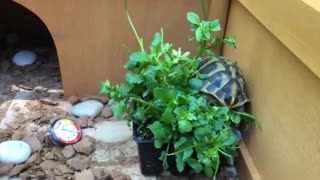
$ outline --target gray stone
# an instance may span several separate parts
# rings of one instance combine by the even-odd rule
[[[24,141],[29,144],[33,152],[38,151],[40,151],[42,147],[42,145],[40,141],[37,137],[38,136],[33,135],[29,135],[25,137],[24,136],[23,141]]]
[[[71,110],[72,114],[79,117],[84,116],[89,116],[94,117],[98,115],[101,111],[103,107],[103,104],[97,101],[93,100],[88,100],[90,101],[85,101],[75,105],[76,106],[73,106]]]
[[[84,170],[79,173],[77,171],[75,175],[75,180],[95,180],[95,178],[93,174],[90,170]]]
[[[113,116],[113,112],[112,107],[108,106],[105,106],[102,111],[100,116],[107,118],[109,118]]]
[[[31,65],[36,61],[37,57],[37,55],[32,51],[24,50],[22,51],[21,51],[15,54],[13,58],[13,63],[17,65],[18,66],[22,66]]]
[[[85,129],[83,130],[83,134],[93,137],[94,139],[102,141],[108,143],[114,143],[124,141],[131,138],[132,136],[132,130],[131,128],[127,126],[127,122],[125,121],[105,121],[103,122],[98,123],[95,125],[95,129],[91,128]]]
[[[93,152],[95,147],[94,146],[93,141],[92,139],[88,137],[85,137],[81,139],[82,140],[73,145],[73,147],[77,152],[82,153],[89,155]]]
[[[89,168],[89,162],[86,160],[82,158],[76,157],[73,158],[66,161],[68,162],[66,162],[68,166],[75,170],[83,170]]]
[[[5,141],[1,143],[0,144],[0,162],[3,163],[14,163],[19,164],[24,162],[30,157],[31,153],[31,147],[26,143],[22,141],[17,141],[13,140],[11,141]]]
[[[31,100],[35,97],[34,96],[32,92],[24,91],[21,91],[17,92],[14,98],[14,99],[27,100]]]
[[[65,147],[62,152],[64,156],[64,157],[68,159],[73,157],[75,154],[76,153],[74,149],[71,145],[69,145]]]

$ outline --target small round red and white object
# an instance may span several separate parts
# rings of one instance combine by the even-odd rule
[[[66,145],[73,144],[77,142],[81,139],[81,130],[79,125],[75,122],[71,120],[66,118],[61,118],[63,119],[57,119],[53,124],[51,127],[51,133],[53,140],[59,144],[64,145]]]

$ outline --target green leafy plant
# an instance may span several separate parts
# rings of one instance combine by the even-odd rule
[[[177,171],[182,172],[186,164],[193,168],[197,173],[204,172],[209,176],[216,177],[221,161],[225,159],[232,164],[234,158],[237,154],[237,145],[240,139],[235,132],[235,127],[244,121],[249,127],[255,120],[253,116],[247,113],[236,111],[218,104],[214,105],[209,104],[200,94],[200,90],[202,86],[202,81],[206,76],[198,73],[199,60],[204,54],[213,55],[218,55],[212,49],[223,44],[228,44],[235,48],[235,41],[234,37],[224,39],[221,41],[213,34],[221,30],[218,20],[210,21],[201,21],[198,15],[191,12],[187,14],[187,18],[191,26],[191,30],[195,33],[194,38],[199,44],[198,52],[193,58],[190,52],[183,52],[181,48],[175,49],[172,44],[164,42],[163,31],[155,33],[154,38],[148,50],[144,48],[143,41],[138,34],[130,18],[127,7],[127,4],[125,0],[127,17],[137,39],[140,47],[140,51],[130,52],[129,60],[125,67],[127,70],[123,84],[113,86],[108,80],[101,83],[101,94],[106,94],[110,95],[111,99],[108,103],[111,105],[115,115],[118,119],[126,119],[129,125],[132,123],[136,125],[141,133],[149,134],[153,139],[155,147],[160,148],[166,147],[160,158],[163,162],[164,168],[168,168],[167,160],[169,156],[176,156]],[[169,152],[170,146],[173,146],[174,152]]]

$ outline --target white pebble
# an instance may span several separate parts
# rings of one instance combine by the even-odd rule
[[[72,114],[79,117],[84,116],[89,116],[93,117],[97,116],[101,112],[103,108],[103,104],[97,101],[93,100],[88,100],[75,105],[76,106],[73,106],[71,110]]]
[[[12,163],[19,164],[24,162],[30,157],[31,153],[31,147],[26,143],[22,141],[10,140],[12,141],[5,141],[1,143],[0,144],[0,162],[3,163]]]
[[[26,50],[22,50],[24,51],[21,51],[15,54],[13,58],[13,63],[17,65],[17,66],[21,66],[32,65],[36,60],[37,59],[37,55],[32,51]]]

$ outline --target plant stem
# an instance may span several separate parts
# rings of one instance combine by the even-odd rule
[[[167,156],[172,156],[179,153],[183,152],[191,148],[192,148],[196,147],[201,146],[214,140],[213,138],[212,140],[208,140],[208,141],[196,144],[185,148],[180,150],[173,153],[167,154]]]
[[[143,104],[145,104],[149,106],[155,108],[153,109],[162,110],[161,108],[151,103],[140,99],[135,97],[129,97],[133,100],[139,102]]]
[[[200,49],[195,58],[197,61],[199,57],[201,57],[204,51],[205,49],[206,51],[206,43],[208,42],[204,41],[201,43]]]
[[[218,171],[220,163],[220,157],[218,157],[217,160],[217,161],[215,169],[214,178],[215,180],[218,172]],[[219,156],[219,155],[218,154],[218,156]]]
[[[202,6],[203,14],[203,18],[206,22],[207,20],[207,18],[205,4],[205,0],[202,0]]]
[[[230,155],[226,153],[220,149],[218,149],[219,152],[228,157],[231,158],[231,155]]]
[[[133,24],[128,11],[127,4],[127,0],[124,0],[125,5],[125,9],[128,20],[133,30],[137,40],[140,46],[142,52],[143,50],[144,52],[144,49],[142,39],[141,40]]]

